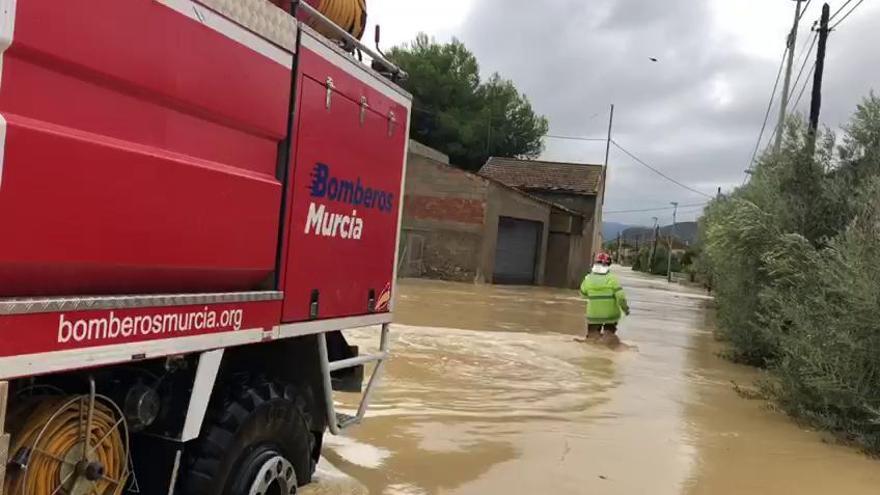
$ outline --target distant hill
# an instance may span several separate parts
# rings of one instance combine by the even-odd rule
[[[675,229],[675,237],[689,244],[695,244],[698,239],[699,231],[698,222],[681,222],[676,224]],[[668,235],[672,231],[672,226],[667,226],[662,228],[661,229],[661,235]]]
[[[653,229],[649,227],[631,227],[622,231],[621,235],[625,241],[639,244],[651,242],[654,236]],[[680,222],[675,225],[675,238],[687,244],[696,244],[698,236],[698,226],[697,222]],[[667,225],[660,228],[660,234],[663,238],[669,236],[672,231],[672,225]],[[606,237],[606,241],[612,239]]]
[[[607,241],[612,239],[616,239],[619,233],[623,232],[627,229],[631,228],[631,226],[625,224],[613,222],[603,222],[602,227],[602,231],[603,239]]]

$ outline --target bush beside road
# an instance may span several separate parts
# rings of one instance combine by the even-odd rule
[[[712,278],[718,304],[720,333],[730,342],[735,360],[767,368],[773,378],[764,387],[769,397],[791,414],[855,442],[874,453],[880,453],[880,322],[880,211],[880,100],[872,94],[859,105],[840,140],[830,131],[819,133],[813,153],[810,132],[800,119],[789,120],[780,153],[766,153],[753,168],[750,181],[729,196],[711,202],[701,227],[705,271]]]

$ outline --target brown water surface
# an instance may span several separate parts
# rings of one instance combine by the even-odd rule
[[[619,270],[634,311],[621,325],[620,337],[632,348],[616,351],[571,340],[583,332],[583,304],[576,292],[537,288],[510,288],[407,280],[401,286],[392,341],[394,354],[365,424],[343,437],[327,438],[327,458],[374,494],[732,494],[875,494],[880,492],[880,464],[847,447],[825,443],[821,435],[798,426],[782,415],[769,411],[761,402],[742,399],[734,392],[731,381],[748,386],[758,377],[754,370],[731,364],[715,356],[719,347],[710,334],[706,296],[700,292]],[[367,348],[373,344],[375,330],[352,332],[352,341]],[[351,406],[355,398],[345,397],[343,403]]]

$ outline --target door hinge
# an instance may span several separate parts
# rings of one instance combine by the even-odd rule
[[[370,107],[366,96],[361,96],[360,115],[360,124],[362,127],[365,123],[367,111]]]
[[[393,135],[397,122],[396,116],[394,111],[390,111],[388,115],[388,135],[391,136]]]
[[[332,93],[335,88],[334,83],[332,77],[327,77],[325,85],[326,87],[326,95],[325,106],[328,111],[331,107]]]

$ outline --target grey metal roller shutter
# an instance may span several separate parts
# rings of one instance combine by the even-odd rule
[[[496,284],[506,284],[529,285],[535,283],[536,264],[538,259],[538,250],[544,225],[539,222],[503,217],[499,217],[499,222],[495,262],[494,275],[493,279]]]

